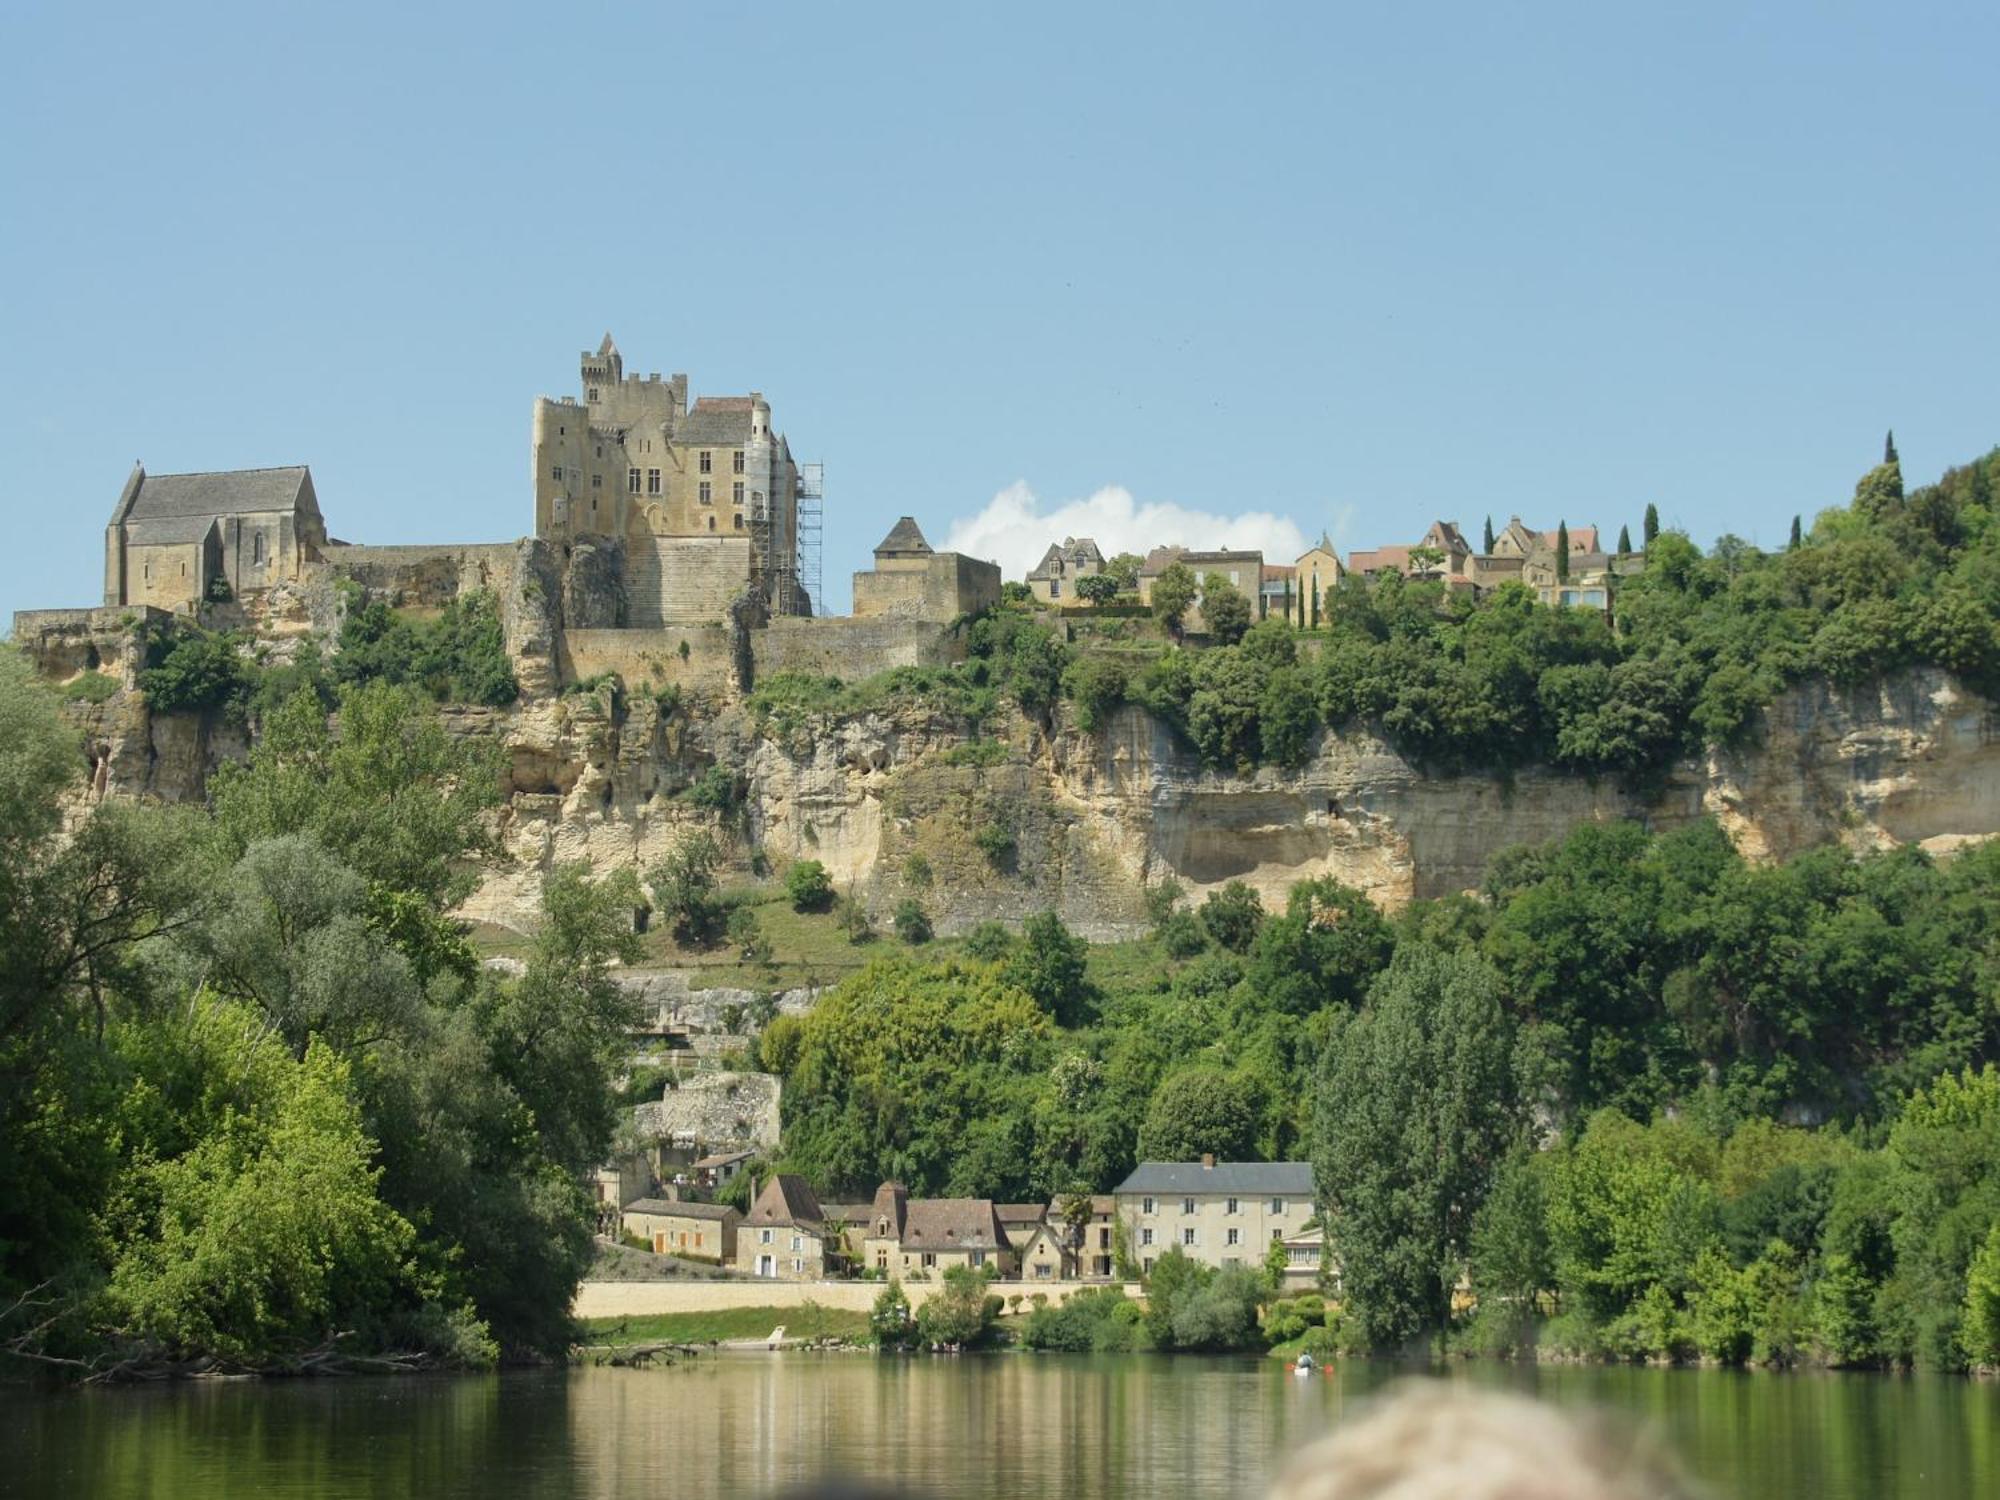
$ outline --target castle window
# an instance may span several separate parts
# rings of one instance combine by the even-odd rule
[[[743,505],[745,493],[745,485],[741,482],[735,482],[732,487],[732,495],[733,503],[739,506]]]
[[[600,398],[598,388],[594,387],[587,388],[587,401],[593,403],[598,402]]]
[[[661,493],[661,470],[657,468],[648,468],[647,473],[647,494],[652,495],[657,495]]]
[[[705,504],[712,503],[712,487],[709,481],[701,481],[698,487],[698,498],[700,503]]]
[[[559,464],[552,467],[552,478],[556,481],[561,481],[563,477],[563,467]]]
[[[699,472],[706,474],[712,472],[712,453],[708,450],[702,450],[699,455]]]
[[[738,450],[733,453],[733,472],[740,474],[745,472],[745,455],[743,451]]]
[[[743,515],[740,512],[734,515],[734,527],[739,531],[743,529],[744,523]]]
[[[628,468],[628,491],[633,494],[640,494],[641,472],[638,467]]]
[[[602,485],[602,475],[594,472],[591,476],[591,489],[596,490],[601,489]]]
[[[707,522],[707,529],[712,532],[716,529],[714,515],[709,515]]]

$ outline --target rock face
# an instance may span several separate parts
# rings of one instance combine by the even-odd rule
[[[543,874],[557,863],[583,860],[598,870],[650,868],[687,829],[719,824],[679,795],[714,765],[734,772],[744,793],[740,811],[721,821],[737,876],[811,857],[881,914],[915,895],[943,933],[1054,907],[1073,928],[1098,939],[1128,935],[1142,926],[1145,887],[1173,877],[1193,895],[1240,878],[1275,905],[1297,879],[1326,874],[1366,890],[1385,908],[1475,886],[1500,849],[1559,837],[1582,821],[1635,818],[1661,830],[1713,815],[1750,858],[1780,858],[1834,839],[1859,850],[1912,842],[1939,852],[2000,833],[2000,713],[1939,671],[1917,671],[1862,690],[1803,683],[1770,707],[1752,744],[1677,764],[1652,795],[1539,767],[1510,775],[1428,775],[1371,733],[1324,734],[1304,767],[1239,775],[1210,771],[1164,726],[1134,707],[1118,711],[1096,735],[1010,716],[977,739],[957,720],[925,708],[757,719],[734,684],[684,692],[651,684],[556,693],[565,614],[599,623],[620,616],[615,550],[564,561],[542,542],[480,549],[348,549],[350,576],[418,607],[476,585],[494,590],[525,696],[511,708],[449,710],[456,732],[501,737],[509,766],[499,829],[506,856],[463,910],[466,916],[524,930],[534,922]],[[106,698],[72,703],[91,769],[90,794],[197,800],[213,765],[245,752],[241,730],[187,716],[152,716],[132,688],[139,663],[130,611],[39,611],[21,645],[57,683],[118,685]],[[324,634],[340,598],[331,586],[283,606]]]
[[[529,918],[541,870],[557,859],[646,868],[689,826],[713,823],[673,795],[711,763],[736,768],[747,785],[739,856],[758,849],[773,867],[812,857],[883,913],[906,893],[922,900],[943,932],[1054,907],[1075,928],[1099,939],[1131,934],[1141,923],[1144,887],[1173,877],[1193,895],[1240,878],[1276,905],[1295,880],[1327,874],[1366,890],[1386,908],[1475,886],[1500,849],[1559,837],[1581,822],[1632,817],[1661,830],[1713,815],[1751,858],[1781,858],[1832,839],[1861,850],[1914,841],[1940,852],[2000,832],[2000,714],[1941,673],[1921,671],[1861,692],[1804,684],[1771,706],[1755,744],[1677,765],[1654,796],[1538,767],[1509,777],[1426,775],[1371,734],[1325,735],[1305,767],[1243,776],[1208,771],[1162,724],[1128,707],[1096,735],[1012,721],[1006,741],[974,741],[957,725],[918,709],[761,727],[735,706],[660,711],[655,702],[576,697],[522,711],[508,723],[517,783],[504,823],[514,868],[497,874],[474,900],[473,914],[513,926]],[[1012,843],[989,855],[975,840],[983,829],[1000,828]]]
[[[763,1151],[776,1149],[780,1132],[780,1080],[762,1073],[710,1072],[690,1075],[668,1089],[660,1102],[640,1105],[634,1108],[634,1126],[642,1137],[672,1146],[716,1148],[727,1146]]]

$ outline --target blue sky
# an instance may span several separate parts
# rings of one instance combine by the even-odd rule
[[[135,457],[156,472],[308,462],[335,535],[372,542],[511,538],[531,526],[530,401],[575,390],[577,353],[612,329],[631,369],[689,372],[696,392],[764,391],[798,455],[828,466],[827,602],[899,513],[1006,557],[1079,525],[1194,543],[1332,531],[1343,548],[1413,537],[1432,516],[1635,524],[1648,501],[1704,543],[1726,530],[1776,544],[1794,513],[1844,501],[1892,424],[1913,482],[2000,442],[1999,10],[1992,6],[955,6],[28,6],[12,9],[0,136],[0,447],[11,467],[0,611],[97,599],[103,522]]]

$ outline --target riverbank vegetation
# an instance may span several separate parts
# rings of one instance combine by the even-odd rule
[[[1024,1200],[1112,1188],[1141,1157],[1313,1158],[1344,1283],[1336,1310],[1313,1325],[1321,1345],[1393,1348],[1450,1333],[1462,1348],[1949,1367],[1990,1360],[2000,1221],[2000,1048],[2000,844],[1937,860],[1913,848],[1856,857],[1832,847],[1769,866],[1747,863],[1712,823],[1657,836],[1632,825],[1588,825],[1561,842],[1502,856],[1476,895],[1415,904],[1392,920],[1336,881],[1300,882],[1279,914],[1223,890],[1193,909],[1171,887],[1157,892],[1151,942],[1091,949],[1046,913],[1017,936],[981,929],[939,959],[899,952],[836,987],[810,1014],[774,1018],[755,1041],[757,1058],[786,1081],[785,1166],[833,1189],[865,1192],[891,1176],[917,1192]]]
[[[197,1370],[299,1370],[560,1356],[570,1341],[569,1301],[593,1245],[584,1175],[604,1157],[615,1119],[610,1077],[623,1058],[630,1005],[607,972],[630,948],[636,882],[558,870],[546,888],[543,927],[517,979],[481,969],[449,912],[468,892],[499,782],[493,748],[451,739],[420,692],[378,680],[340,689],[337,721],[310,686],[273,709],[247,762],[216,774],[207,810],[100,804],[65,826],[60,800],[80,779],[84,761],[50,694],[12,651],[0,651],[0,1350],[14,1362],[85,1377]]]

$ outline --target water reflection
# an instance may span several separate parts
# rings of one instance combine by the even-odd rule
[[[716,1357],[661,1371],[596,1370],[480,1378],[209,1385],[42,1396],[0,1390],[0,1490],[31,1496],[140,1495],[182,1500],[246,1493],[319,1500],[334,1496],[625,1497],[761,1497],[835,1473],[896,1486],[931,1500],[1254,1496],[1289,1449],[1316,1436],[1396,1372],[1377,1366],[1342,1367],[1333,1378],[1295,1381],[1270,1361],[1000,1357],[950,1360],[788,1355]],[[1651,1423],[1722,1496],[1923,1497],[2000,1493],[2000,1387],[1946,1379],[1474,1366],[1450,1378],[1514,1385],[1563,1404],[1599,1403]]]

